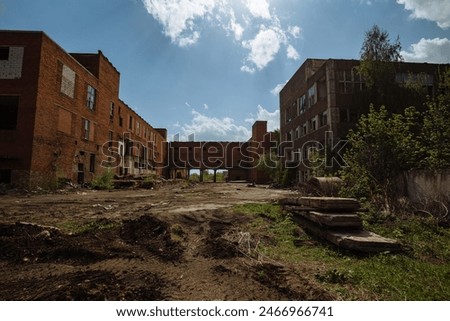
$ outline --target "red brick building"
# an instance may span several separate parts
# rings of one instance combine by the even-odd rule
[[[144,120],[125,103],[119,99],[119,86],[120,74],[101,52],[86,54],[69,54],[43,32],[13,31],[0,31],[0,182],[20,186],[53,186],[60,179],[66,179],[76,183],[90,182],[93,178],[103,174],[108,165],[118,175],[144,175],[152,173],[161,175],[165,169],[167,152],[165,143],[167,134],[166,129],[155,129]]]
[[[252,137],[246,142],[219,142],[215,141],[197,142],[193,141],[189,142],[173,142],[169,143],[169,164],[171,178],[187,178],[190,174],[190,170],[196,169],[200,171],[200,180],[202,180],[204,170],[213,170],[215,174],[217,170],[227,170],[228,173],[227,178],[231,181],[239,181],[243,180],[260,184],[270,183],[270,179],[265,172],[257,169],[257,166],[260,156],[271,151],[277,145],[272,132],[267,132],[267,121],[256,121],[252,127]]]
[[[280,132],[286,158],[286,163],[291,169],[295,169],[297,182],[305,182],[311,178],[313,171],[309,163],[310,153],[315,150],[322,150],[329,147],[339,150],[338,142],[345,141],[349,130],[355,127],[361,115],[366,114],[369,110],[370,103],[376,103],[375,99],[367,93],[364,79],[358,71],[359,60],[333,59],[307,59],[291,78],[280,92]],[[434,95],[438,86],[439,74],[450,67],[448,64],[413,63],[395,63],[395,81],[400,88],[409,82],[413,81],[422,86],[424,92],[430,96]],[[419,98],[400,91],[392,92],[385,102],[391,112],[401,112],[406,107],[413,105],[420,109],[422,104]],[[421,98],[425,100],[425,94]]]

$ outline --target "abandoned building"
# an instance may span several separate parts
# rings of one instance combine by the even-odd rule
[[[248,142],[167,142],[167,129],[154,128],[118,97],[120,74],[102,52],[92,53],[68,53],[42,31],[0,31],[0,183],[24,187],[51,187],[62,181],[68,181],[78,184],[88,183],[109,170],[119,177],[156,175],[170,178],[187,178],[191,169],[228,170],[228,179],[266,183],[270,180],[265,173],[256,169],[258,157],[273,145],[271,133],[267,133],[267,121],[258,121],[253,125],[252,136]]]
[[[212,170],[214,173],[214,181],[216,181],[216,174],[218,170],[226,170],[228,181],[244,181],[253,182],[259,184],[265,184],[270,182],[270,178],[265,171],[257,169],[257,165],[261,155],[271,151],[271,148],[276,148],[276,141],[272,133],[267,131],[267,121],[256,121],[252,127],[252,137],[246,142],[215,142],[211,141],[203,142],[169,142],[169,159],[170,163],[169,170],[171,178],[189,178],[191,170],[200,170],[200,181],[202,181],[204,170]]]
[[[54,184],[60,179],[69,180],[75,183],[90,182],[94,177],[102,174],[109,165],[116,175],[163,174],[166,152],[164,143],[167,135],[167,130],[154,128],[145,121],[119,98],[119,84],[120,74],[101,52],[85,54],[81,53],[69,54],[43,32],[27,31],[0,31],[0,182],[20,186],[46,186]]]
[[[280,133],[284,148],[283,154],[289,167],[295,170],[296,175],[295,182],[305,182],[312,176],[312,169],[309,162],[312,150],[330,148],[330,151],[340,151],[338,143],[344,141],[349,130],[355,126],[361,115],[368,112],[370,103],[375,103],[365,90],[365,82],[358,70],[359,60],[321,59],[307,59],[282,89],[279,96],[280,104]],[[419,81],[423,88],[424,96],[435,94],[439,78],[439,73],[450,66],[445,65],[422,63],[406,63],[402,62],[395,65],[395,81],[399,84],[404,84],[411,80]],[[418,102],[416,98],[396,92],[390,98],[388,108],[392,111],[398,112]],[[339,161],[338,157],[333,161]]]

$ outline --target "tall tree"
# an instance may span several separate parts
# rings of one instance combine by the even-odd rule
[[[390,89],[395,87],[395,66],[392,62],[399,62],[403,60],[401,53],[401,44],[398,36],[395,42],[391,42],[389,34],[387,31],[381,29],[375,24],[371,29],[366,32],[364,41],[361,49],[360,56],[361,61],[359,70],[365,80],[367,87],[373,92],[373,97],[380,98],[380,101],[373,101],[373,103],[380,104],[386,103],[385,98],[389,96]]]

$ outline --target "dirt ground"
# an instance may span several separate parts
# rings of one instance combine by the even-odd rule
[[[182,184],[165,185],[153,190],[130,190],[98,191],[80,189],[44,195],[0,195],[0,300],[275,300],[333,300],[332,296],[302,275],[301,268],[269,261],[255,260],[242,254],[235,243],[227,236],[239,233],[241,227],[249,223],[250,218],[237,215],[231,209],[232,205],[244,203],[272,202],[282,197],[287,197],[292,192],[261,187],[251,188],[243,184],[218,184],[206,183],[193,186]],[[69,233],[73,228],[85,226],[85,230]]]

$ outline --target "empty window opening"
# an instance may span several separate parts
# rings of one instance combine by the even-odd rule
[[[18,107],[19,101],[19,96],[0,96],[0,130],[15,130],[17,126]]]
[[[94,154],[90,154],[90,161],[89,165],[90,164],[89,168],[91,173],[94,173],[95,171],[95,167],[96,155]]]
[[[11,170],[9,169],[4,169],[0,170],[0,183],[6,184],[10,184],[11,182]]]
[[[9,60],[9,47],[0,47],[0,60]]]
[[[113,121],[114,117],[114,112],[115,106],[113,102],[111,102],[110,107],[110,121]]]

